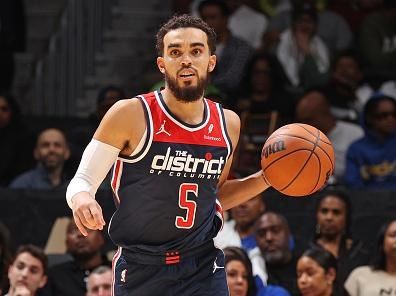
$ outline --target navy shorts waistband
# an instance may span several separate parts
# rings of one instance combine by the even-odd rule
[[[203,244],[185,251],[173,250],[169,250],[161,253],[155,254],[151,254],[136,252],[130,250],[125,248],[122,249],[122,254],[128,261],[137,263],[141,264],[158,265],[165,265],[178,264],[187,258],[198,257],[207,253],[215,249],[213,239]]]

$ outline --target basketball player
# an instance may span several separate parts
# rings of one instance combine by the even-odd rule
[[[108,171],[113,166],[112,186],[118,207],[108,226],[111,239],[119,248],[113,263],[113,295],[228,295],[224,265],[224,256],[221,250],[214,247],[213,240],[223,223],[222,212],[255,196],[269,187],[260,171],[246,178],[237,180],[226,180],[231,166],[233,151],[239,138],[240,120],[236,114],[203,97],[209,74],[216,64],[214,31],[199,18],[183,15],[173,17],[157,32],[158,68],[164,74],[166,85],[165,89],[118,102],[108,111],[83,154],[79,167],[67,190],[67,201],[72,210],[75,221],[80,231],[86,236],[88,229],[102,229],[105,224],[100,206],[94,199],[95,192]]]

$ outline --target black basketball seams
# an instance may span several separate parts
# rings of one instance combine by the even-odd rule
[[[300,127],[313,136],[315,136],[315,134],[306,128],[301,124],[296,123],[296,125]],[[333,144],[330,142],[328,142],[324,140],[321,138],[320,137],[320,141],[326,144],[331,145]]]
[[[317,129],[318,133],[316,137],[316,141],[314,144],[314,146],[310,152],[310,154],[306,161],[305,162],[302,167],[298,172],[294,178],[284,187],[279,190],[281,191],[286,190],[298,177],[304,169],[311,158],[314,151],[317,146],[318,148],[318,143],[320,139],[320,131],[318,130]]]
[[[284,137],[286,136],[292,138],[302,139],[315,145],[315,142],[302,136],[299,136],[287,134],[277,134],[273,136],[269,138],[268,138],[266,142],[278,138]],[[334,164],[331,158],[327,152],[327,151],[323,149],[320,145],[316,146],[321,149],[325,154],[328,158],[331,164],[332,168],[333,172],[334,170]],[[319,137],[319,138],[321,141],[322,142],[328,144],[328,143],[324,141]],[[320,132],[319,135],[320,137]],[[311,132],[310,134],[312,134]]]
[[[309,152],[313,152],[312,151],[311,149],[304,148],[300,148],[289,152],[274,160],[266,166],[267,167],[263,170],[264,172],[276,162],[281,159],[295,152],[300,151],[304,151],[304,150]]]

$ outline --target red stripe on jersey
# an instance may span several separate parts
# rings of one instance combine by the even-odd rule
[[[117,182],[119,178],[120,169],[121,161],[119,160],[117,160],[115,164],[115,167],[112,182],[111,186],[113,190],[114,193],[116,193],[117,188]]]
[[[222,119],[220,116],[216,103],[205,99],[204,101],[207,108],[206,113],[209,118],[206,122],[202,122],[202,125],[190,126],[182,123],[163,110],[155,95],[153,93],[145,95],[146,100],[148,103],[152,115],[153,123],[153,141],[159,142],[192,144],[208,146],[223,147],[227,147],[227,143],[224,137],[221,124]]]

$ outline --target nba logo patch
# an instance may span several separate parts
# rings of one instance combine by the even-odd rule
[[[123,269],[125,270],[122,270],[121,275],[121,282],[125,283],[126,281],[126,277],[127,269]]]

